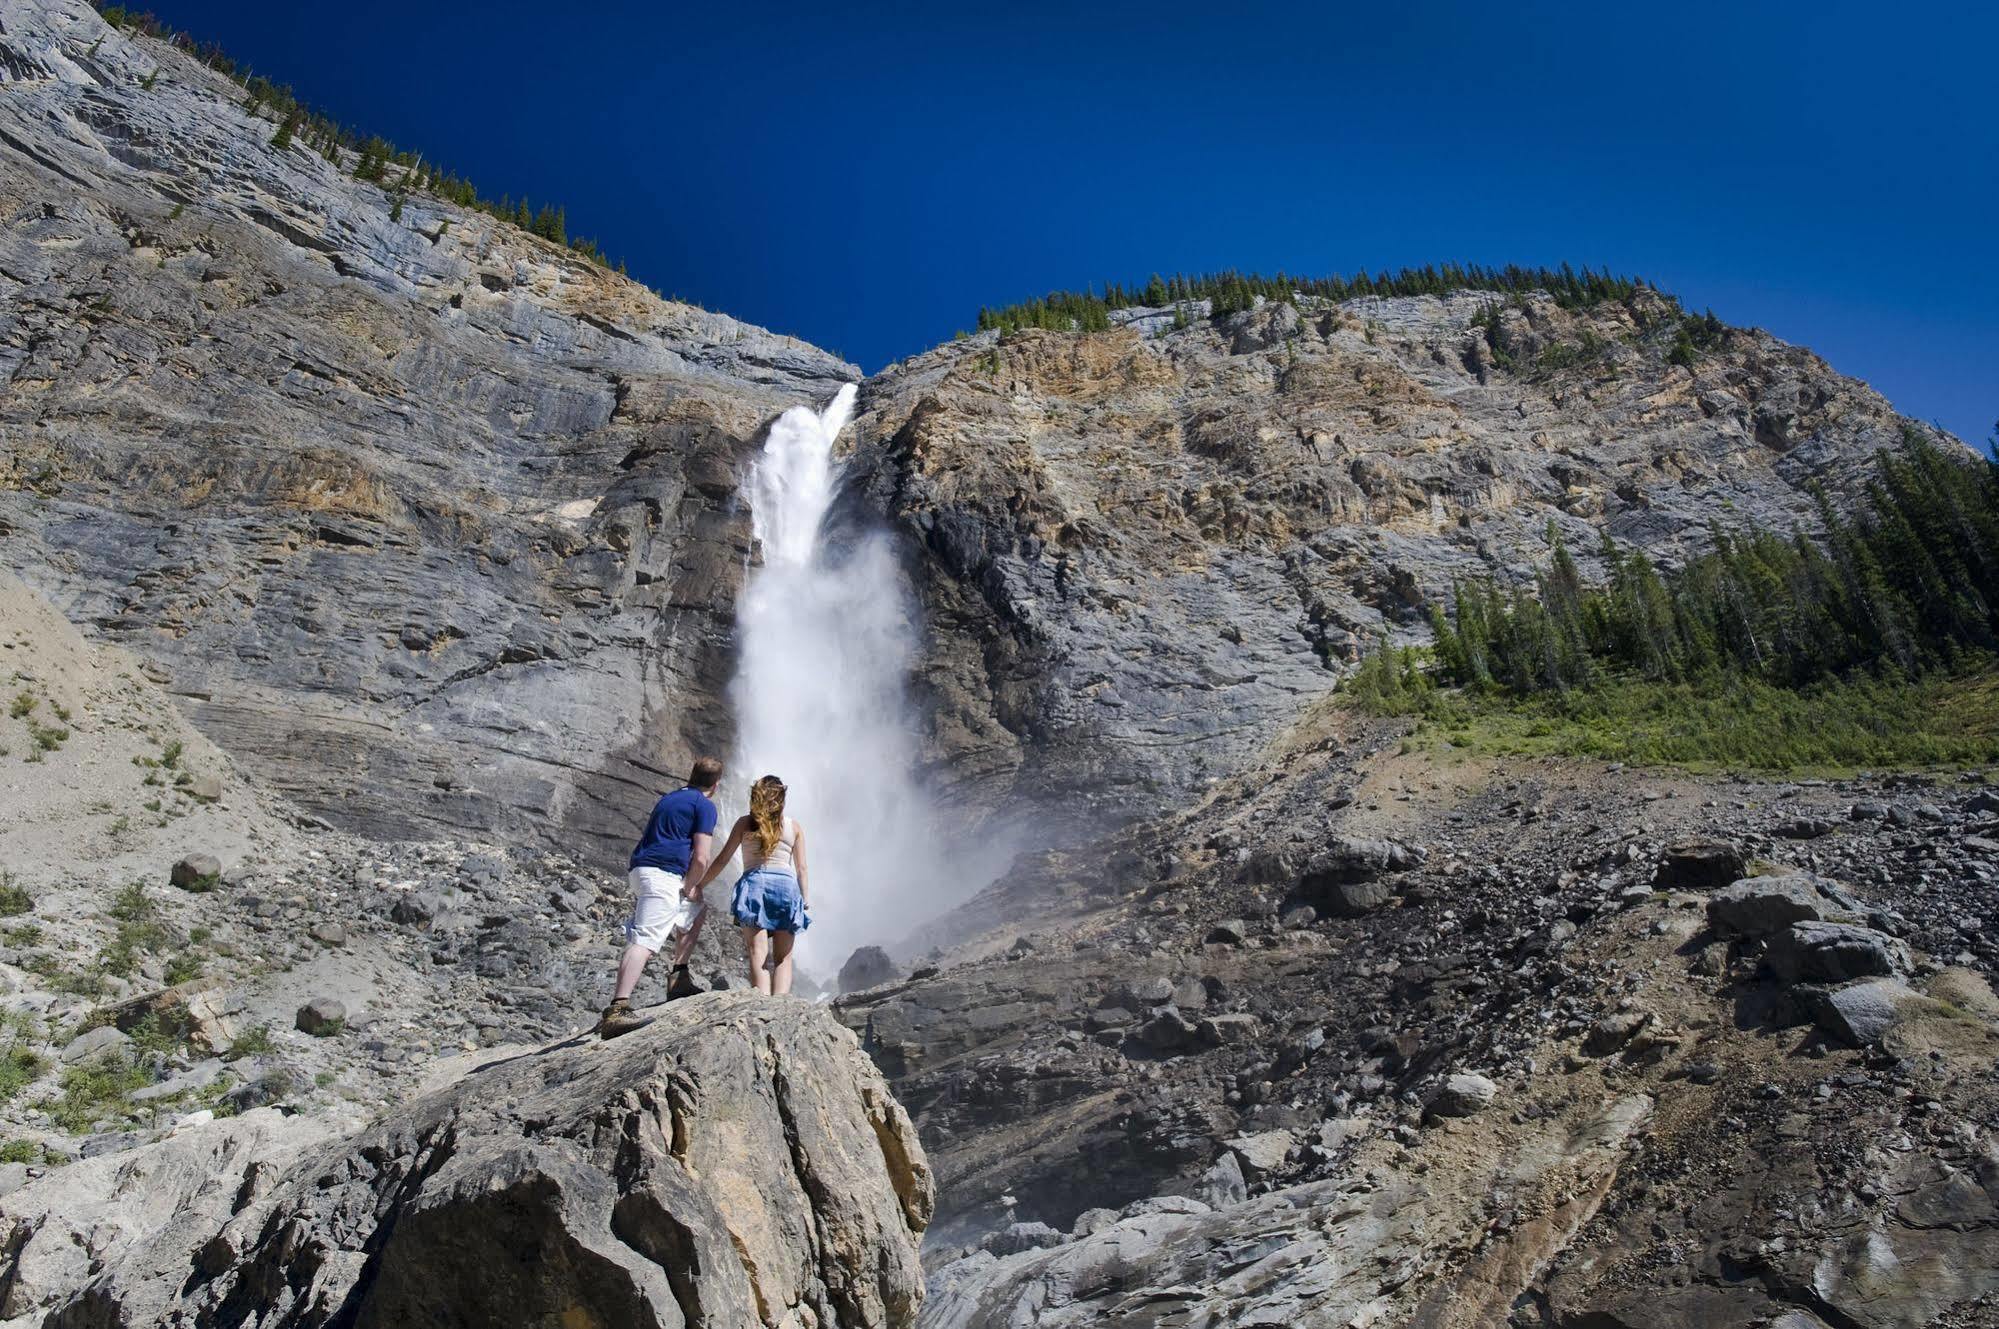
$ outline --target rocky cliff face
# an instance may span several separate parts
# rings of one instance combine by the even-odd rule
[[[242,90],[161,43],[111,31],[82,0],[30,0],[7,7],[0,39],[0,559],[78,620],[136,650],[206,730],[262,781],[340,825],[384,836],[457,829],[627,840],[631,807],[693,751],[726,747],[727,630],[750,543],[737,474],[775,412],[860,376],[850,365],[794,340],[672,303],[511,226],[419,196],[396,203],[303,145],[274,146],[275,126],[244,111]]]
[[[1722,527],[1814,525],[1810,484],[1846,490],[1876,449],[1899,447],[1906,422],[1874,392],[1760,332],[1734,331],[1690,368],[1668,359],[1678,310],[1644,291],[1634,301],[1572,312],[1541,296],[1500,312],[1504,367],[1472,318],[1497,299],[1489,294],[1351,301],[1340,307],[1274,305],[1176,330],[1165,312],[1127,311],[1123,329],[1104,334],[986,333],[896,365],[867,383],[858,454],[868,506],[905,531],[933,642],[924,673],[942,779],[986,807],[1019,792],[1124,818],[1245,765],[1381,631],[1403,632],[1460,577],[1523,578],[1546,563],[1551,522],[1588,566],[1602,532],[1670,559]]]
[[[260,1325],[516,1325],[577,1324],[879,1327],[910,1324],[924,1293],[915,1247],[933,1204],[927,1165],[906,1118],[848,1033],[803,1003],[720,993],[675,1005],[647,1028],[611,1044],[580,1040],[492,1063],[351,1138],[300,1148],[302,1132],[268,1111],[195,1128],[158,1146],[82,1164],[5,1199],[0,1317],[50,1326]]]
[[[514,227],[416,195],[396,202],[243,109],[241,90],[161,43],[111,32],[80,0],[23,0],[6,14],[0,232],[0,560],[96,631],[130,645],[253,775],[339,825],[385,836],[444,831],[548,834],[612,857],[628,834],[629,806],[693,749],[726,747],[727,630],[750,542],[738,482],[766,424],[783,406],[825,396],[859,371],[805,344],[667,301]],[[1675,314],[1655,297],[1578,313],[1538,298],[1501,315],[1504,364],[1471,321],[1488,296],[1260,308],[1176,331],[1164,313],[1131,311],[1111,334],[984,334],[906,361],[867,383],[849,512],[903,532],[929,635],[919,681],[938,779],[973,823],[1022,802],[1121,820],[1244,765],[1367,638],[1409,622],[1458,575],[1526,573],[1552,519],[1586,557],[1600,529],[1668,555],[1702,540],[1709,522],[1809,523],[1808,481],[1839,487],[1907,425],[1875,393],[1761,333],[1734,332],[1690,369],[1667,361]]]

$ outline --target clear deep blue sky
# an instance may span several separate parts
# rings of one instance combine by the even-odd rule
[[[351,126],[424,151],[482,188],[566,204],[571,234],[593,235],[658,289],[814,341],[873,370],[969,327],[978,309],[1055,288],[1225,267],[1315,274],[1449,259],[1603,265],[1652,279],[1690,304],[1812,347],[1914,414],[1982,444],[1999,414],[1999,18],[1975,4],[1412,4],[882,5],[854,15],[785,1],[681,5],[152,0],[161,19],[224,47]]]

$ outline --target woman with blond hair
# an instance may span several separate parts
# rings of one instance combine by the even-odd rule
[[[748,814],[737,819],[721,852],[712,861],[696,889],[703,888],[742,850],[745,870],[735,886],[732,911],[746,941],[752,984],[762,993],[786,994],[792,989],[792,951],[796,933],[809,927],[807,868],[803,827],[785,814],[786,785],[774,775],[764,775],[751,788]],[[767,956],[774,964],[766,971]]]

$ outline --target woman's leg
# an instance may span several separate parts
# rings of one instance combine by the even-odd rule
[[[795,934],[788,931],[778,931],[771,934],[772,944],[772,953],[775,964],[772,980],[772,991],[779,995],[788,994],[791,990],[793,973],[792,956]]]
[[[748,954],[751,982],[757,991],[764,994],[770,994],[772,990],[770,975],[765,967],[766,953],[770,934],[764,930],[746,926],[741,928]]]

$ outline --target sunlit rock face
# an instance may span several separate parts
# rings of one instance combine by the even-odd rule
[[[695,751],[727,750],[728,633],[751,537],[738,481],[769,420],[789,404],[821,400],[858,371],[807,345],[667,300],[518,229],[417,193],[401,203],[300,143],[275,147],[276,125],[245,111],[243,90],[162,44],[113,32],[81,2],[11,5],[0,40],[0,216],[0,558],[77,620],[139,652],[206,730],[262,779],[331,822],[385,836],[455,829],[544,835],[613,856],[628,845],[633,810]]]
[[[1871,389],[1759,331],[1733,331],[1689,368],[1668,359],[1679,312],[1667,299],[1644,290],[1631,300],[1577,312],[1538,295],[1499,312],[1505,367],[1473,318],[1499,297],[1486,293],[1265,307],[1176,329],[1170,312],[1127,311],[1108,334],[985,333],[895,365],[869,382],[860,422],[871,503],[906,531],[932,635],[925,672],[940,779],[974,804],[1043,793],[1114,816],[1164,803],[1240,767],[1383,631],[1421,630],[1424,605],[1448,597],[1453,579],[1491,575],[1514,582],[1546,564],[1550,523],[1589,569],[1603,532],[1669,559],[1704,545],[1712,528],[1813,526],[1813,481],[1841,494],[1861,478],[1875,449],[1899,447],[1907,422]]]

